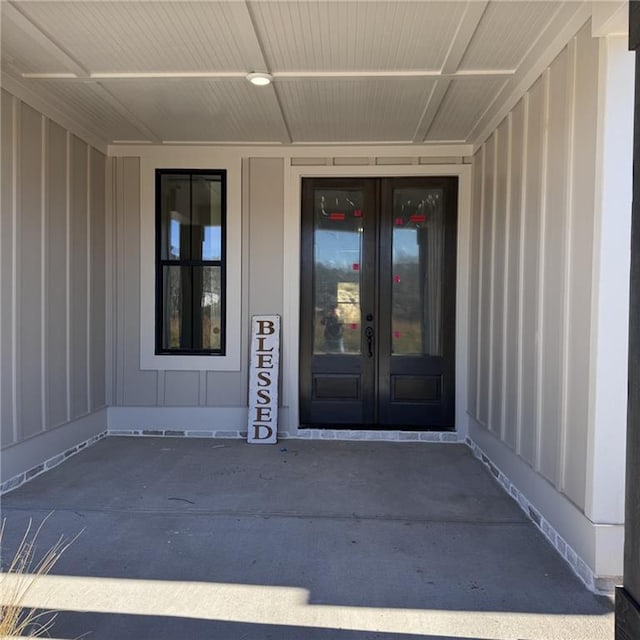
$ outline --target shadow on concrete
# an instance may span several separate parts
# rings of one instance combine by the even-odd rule
[[[336,628],[314,628],[295,626],[209,621],[163,616],[115,615],[90,613],[60,612],[53,630],[54,637],[49,640],[76,640],[80,638],[90,640],[97,637],[91,629],[109,629],[110,637],[120,640],[139,640],[149,638],[156,640],[174,640],[178,639],[193,640],[215,639],[234,640],[489,640],[477,637],[433,635],[427,632],[418,634],[391,633],[347,630]],[[57,629],[64,626],[65,636],[59,636]]]

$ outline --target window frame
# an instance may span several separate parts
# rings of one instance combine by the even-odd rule
[[[226,169],[155,168],[155,342],[155,356],[205,356],[224,357],[226,353],[226,298],[227,202],[227,173]],[[199,175],[220,176],[221,196],[220,223],[221,231],[220,260],[162,259],[162,176],[188,176],[190,185],[189,202],[189,212],[191,216],[193,177]],[[220,349],[197,348],[168,349],[163,347],[164,313],[164,298],[163,271],[165,266],[187,267],[192,270],[198,267],[220,267]],[[194,319],[198,310],[192,298],[191,305],[191,314]]]

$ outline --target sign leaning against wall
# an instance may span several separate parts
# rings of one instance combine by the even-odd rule
[[[248,430],[247,439],[248,443],[269,444],[277,443],[279,361],[280,339],[280,316],[276,315],[252,316],[252,322],[250,350],[249,395]]]

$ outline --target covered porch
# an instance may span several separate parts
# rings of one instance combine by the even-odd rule
[[[237,440],[111,436],[69,458],[66,462],[3,497],[3,514],[8,521],[4,544],[5,562],[31,517],[36,523],[53,511],[41,533],[38,547],[44,549],[62,535],[70,537],[82,531],[50,575],[37,579],[24,604],[60,610],[51,634],[55,638],[162,638],[275,640],[404,640],[613,639],[612,598],[591,594],[491,474],[465,444],[284,440],[276,447],[250,447]]]
[[[53,511],[41,543],[86,529],[51,575],[32,593],[37,605],[62,609],[56,632],[69,639],[91,630],[93,637],[348,638],[606,638],[612,627],[611,603],[595,595],[622,581],[625,526],[624,474],[629,342],[632,132],[634,64],[625,2],[259,2],[2,2],[2,147],[0,243],[0,482],[9,548],[28,521]],[[306,299],[303,264],[316,254],[302,239],[301,189],[307,180],[376,180],[393,179],[456,180],[456,236],[446,247],[447,264],[455,265],[455,312],[440,316],[455,338],[447,365],[456,411],[441,432],[422,414],[416,423],[379,421],[393,353],[360,333],[360,361],[369,358],[367,385],[352,384],[361,406],[375,406],[374,419],[349,422],[305,419],[302,409],[311,369],[301,356],[301,338],[322,306]],[[366,324],[390,343],[388,292],[408,279],[389,267],[391,228],[431,221],[399,218],[381,203],[369,208],[352,206],[353,219],[373,220],[366,251],[344,262],[337,284],[363,282],[361,309],[348,324],[356,332]],[[282,326],[277,447],[254,452],[241,443],[247,431],[251,317],[280,315]],[[212,269],[211,290],[185,296],[179,317],[208,319],[212,343],[164,346],[161,327],[170,326],[163,272],[182,269],[181,284],[201,268]],[[193,176],[215,174],[220,194],[207,201],[203,219],[155,190],[162,173]],[[162,258],[162,234],[175,222],[208,230],[220,251],[197,265],[173,243]],[[249,83],[256,70],[273,82],[260,88]],[[638,511],[627,498],[627,521]]]

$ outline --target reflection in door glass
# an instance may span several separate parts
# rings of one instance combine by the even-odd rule
[[[362,251],[363,192],[358,190],[329,190],[321,189],[314,193],[314,354],[337,353],[356,354],[360,353],[361,336],[360,287]]]
[[[442,290],[444,263],[444,243],[445,239],[441,189],[401,188],[393,191],[393,220],[392,291],[392,354],[397,355],[442,355]]]

